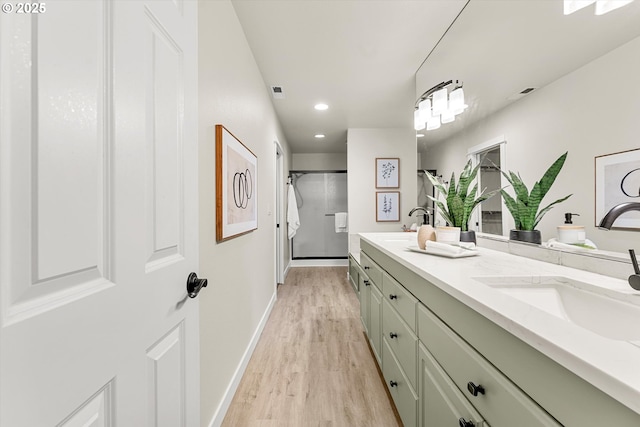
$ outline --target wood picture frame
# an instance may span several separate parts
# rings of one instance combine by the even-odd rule
[[[400,191],[391,191],[389,192],[383,191],[381,192],[376,192],[376,222],[400,222]]]
[[[633,202],[640,202],[640,148],[608,154],[595,157],[595,225],[597,226],[609,210],[620,203]],[[640,229],[640,212],[629,212],[615,220],[615,225],[611,228],[626,229]]]
[[[237,237],[257,229],[257,197],[258,193],[257,178],[257,157],[244,144],[222,125],[218,124],[215,127],[215,148],[216,186],[216,241],[221,242]]]
[[[376,168],[376,188],[399,188],[399,158],[375,158]]]

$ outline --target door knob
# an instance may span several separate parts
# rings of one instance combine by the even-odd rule
[[[207,279],[199,279],[194,271],[189,274],[187,281],[187,293],[190,298],[195,298],[199,293],[202,288],[206,287],[208,283]]]

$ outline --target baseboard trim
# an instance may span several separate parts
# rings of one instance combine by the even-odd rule
[[[220,427],[227,412],[244,373],[255,349],[277,299],[277,294],[275,291],[271,299],[245,352],[224,394],[224,397],[214,414],[209,424],[209,427]]]
[[[303,260],[300,259],[296,260],[291,260],[290,265],[292,267],[316,267],[339,266],[348,266],[348,259],[307,259]]]

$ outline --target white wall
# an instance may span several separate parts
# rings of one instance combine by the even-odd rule
[[[602,249],[622,252],[634,247],[639,250],[640,233],[632,231],[602,231],[595,228],[594,157],[622,151],[640,148],[640,37],[613,51],[518,101],[478,124],[458,134],[449,140],[429,149],[422,157],[422,167],[435,168],[446,177],[454,170],[459,171],[465,163],[467,148],[504,134],[507,141],[507,168],[520,173],[530,189],[554,160],[565,151],[569,152],[567,160],[554,185],[543,201],[543,205],[571,193],[573,197],[549,211],[539,225],[544,241],[556,236],[556,226],[562,224],[564,211],[580,213],[573,223],[586,226],[587,236]]]
[[[292,153],[292,164],[291,169],[294,170],[316,171],[323,170],[347,170],[347,153]]]
[[[274,139],[279,140],[286,153],[290,151],[283,136],[265,85],[231,3],[227,1],[203,1],[199,1],[199,102],[200,270],[198,274],[209,279],[208,287],[197,297],[200,304],[201,382],[201,424],[206,427],[213,421],[220,422],[225,408],[232,396],[229,390],[239,379],[241,362],[246,362],[247,352],[275,296],[275,152]],[[222,124],[255,153],[258,159],[258,230],[219,244],[215,240],[215,124]],[[285,154],[285,175],[290,162],[290,153]]]
[[[366,232],[401,231],[402,224],[409,226],[417,220],[408,216],[409,211],[416,206],[417,192],[417,150],[415,130],[411,128],[395,128],[391,129],[349,129],[347,139],[348,193],[349,235]],[[376,222],[376,191],[386,191],[387,189],[375,189],[375,159],[384,157],[399,158],[400,178],[400,222]],[[353,245],[355,239],[351,238],[349,243]],[[399,191],[395,189],[388,189],[388,191]]]

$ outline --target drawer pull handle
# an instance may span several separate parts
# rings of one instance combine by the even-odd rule
[[[366,270],[369,270],[371,268],[368,266],[364,266],[365,271]]]
[[[459,426],[462,427],[475,427],[475,423],[472,421],[468,421],[464,418],[460,418],[459,421]]]
[[[389,383],[391,387],[397,387],[398,385],[398,383],[397,382],[392,380],[393,381],[389,381],[391,382]]]
[[[481,385],[476,385],[472,382],[468,382],[467,387],[468,391],[474,396],[476,396],[479,394],[485,395],[485,390],[483,386]]]
[[[397,338],[398,334],[397,336],[397,333],[393,333],[392,331],[389,335],[391,339]]]
[[[389,297],[391,300],[396,299],[397,299],[397,295],[390,294]]]
[[[370,284],[369,280],[365,280],[364,282],[365,286],[369,286]]]

